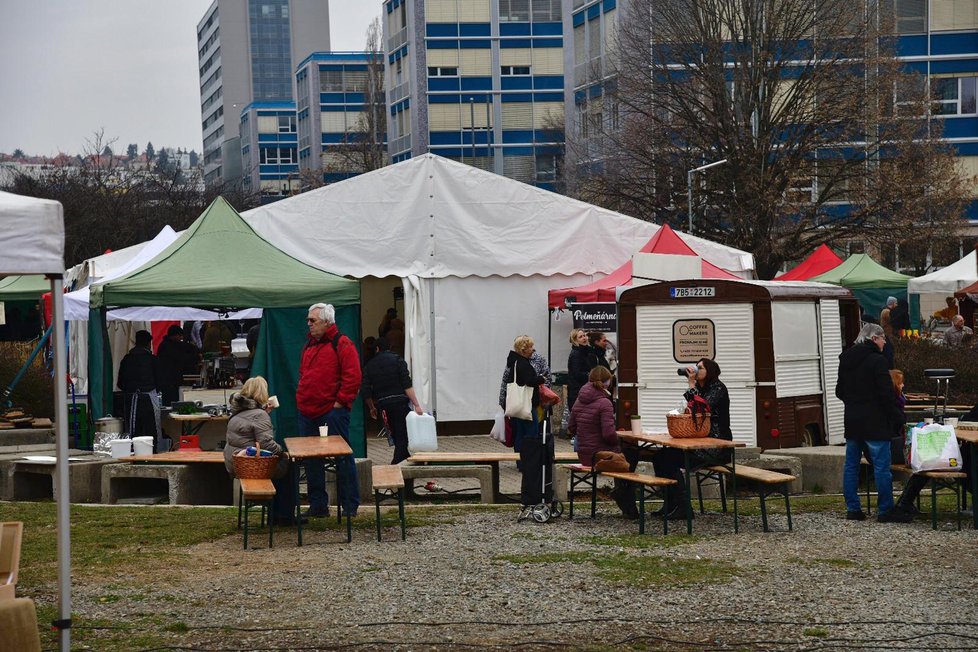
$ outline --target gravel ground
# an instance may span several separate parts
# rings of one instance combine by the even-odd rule
[[[978,567],[978,540],[973,529],[931,531],[928,520],[906,525],[848,522],[835,512],[797,514],[790,534],[783,515],[771,516],[772,533],[763,534],[759,516],[742,517],[740,534],[732,533],[732,517],[715,513],[696,517],[693,538],[672,535],[664,539],[656,521],[644,537],[637,537],[637,525],[614,515],[612,503],[603,503],[596,520],[557,518],[548,523],[515,522],[516,508],[410,508],[427,525],[410,528],[403,543],[396,527],[385,529],[383,543],[376,542],[371,511],[361,516],[351,545],[339,531],[305,532],[303,548],[295,547],[294,531],[277,531],[274,549],[241,550],[241,538],[236,536],[174,552],[156,568],[136,568],[124,577],[84,578],[73,589],[75,611],[86,618],[157,623],[176,649],[312,649],[415,650],[463,648],[713,650],[947,650],[978,649],[978,611],[974,591]],[[259,533],[253,544],[266,545]],[[105,603],[107,592],[119,598]]]

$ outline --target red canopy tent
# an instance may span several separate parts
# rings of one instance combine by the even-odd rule
[[[797,266],[774,279],[780,281],[804,281],[831,270],[843,262],[827,245],[822,244],[807,258]]]
[[[549,307],[553,309],[565,307],[565,298],[571,297],[574,302],[584,303],[589,302],[616,302],[616,288],[620,286],[628,286],[632,284],[633,262],[629,260],[621,266],[601,279],[579,287],[550,290],[548,294]],[[649,241],[640,249],[640,253],[649,253],[696,256],[697,254],[667,225],[663,225]],[[737,276],[702,259],[702,278],[742,280]]]

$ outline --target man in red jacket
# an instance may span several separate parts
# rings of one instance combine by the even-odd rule
[[[302,354],[296,398],[298,410],[298,435],[303,436],[319,436],[319,426],[327,425],[329,435],[340,435],[348,440],[351,407],[360,389],[361,381],[360,358],[353,342],[339,332],[335,322],[335,311],[332,305],[320,303],[310,307],[307,318],[309,337]],[[305,461],[310,508],[303,516],[318,517],[329,515],[328,496],[326,492],[324,461],[319,459]],[[352,455],[337,460],[338,479],[344,512],[355,517],[360,501],[356,469]]]

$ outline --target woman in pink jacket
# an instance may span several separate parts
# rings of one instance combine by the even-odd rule
[[[588,383],[582,387],[570,415],[568,429],[577,438],[577,451],[581,465],[592,466],[594,454],[600,451],[621,452],[618,437],[615,429],[614,410],[609,389],[612,381],[612,374],[606,367],[598,366],[592,369],[588,377]],[[614,488],[611,494],[626,518],[638,518],[638,513],[634,499],[634,491],[631,483],[615,480]]]

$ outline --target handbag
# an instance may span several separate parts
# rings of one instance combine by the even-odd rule
[[[560,396],[544,384],[539,386],[540,402],[544,407],[556,405],[560,403]]]
[[[592,470],[599,472],[607,472],[626,473],[630,471],[630,466],[623,454],[612,451],[598,451],[593,454]]]
[[[531,420],[532,398],[534,386],[521,386],[516,383],[516,371],[514,362],[513,373],[513,382],[507,383],[506,390],[505,416],[525,420]]]
[[[939,424],[928,424],[921,428],[914,427],[912,431],[911,456],[911,467],[914,472],[948,470],[960,470],[962,461],[960,451],[953,426]]]

